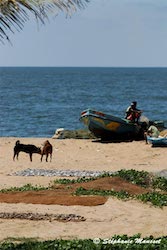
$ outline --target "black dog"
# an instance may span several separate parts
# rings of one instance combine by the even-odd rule
[[[30,158],[30,161],[32,161],[32,154],[35,153],[41,154],[41,150],[40,148],[35,146],[36,145],[26,144],[28,145],[24,144],[20,144],[20,143],[19,139],[18,142],[17,140],[14,148],[14,153],[13,160],[15,160],[15,157],[16,155],[18,160],[19,151],[20,153],[21,151],[29,154]]]

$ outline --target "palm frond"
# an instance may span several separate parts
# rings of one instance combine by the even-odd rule
[[[31,13],[35,16],[37,20],[41,20],[39,21],[44,24],[45,20],[46,19],[47,19],[52,15],[57,15],[59,11],[65,12],[67,15],[71,15],[74,12],[79,8],[81,9],[85,7],[89,0],[0,0],[0,39],[1,43],[5,39],[9,40],[8,32],[13,32],[14,34],[14,30],[22,30],[24,26],[24,23],[29,20],[29,13]]]

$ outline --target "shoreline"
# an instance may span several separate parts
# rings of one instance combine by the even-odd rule
[[[166,153],[166,148],[153,148],[143,141],[139,141],[112,143],[103,143],[90,139],[55,139],[51,138],[11,137],[0,137],[0,177],[2,180],[0,183],[0,188],[7,188],[12,186],[16,182],[18,186],[26,184],[29,182],[35,183],[40,185],[42,184],[47,185],[54,179],[62,178],[59,176],[17,176],[13,173],[30,169],[42,169],[46,171],[86,171],[115,172],[124,169],[134,169],[140,171],[146,171],[151,173],[155,173],[163,171],[167,171],[165,155]],[[29,155],[23,152],[20,152],[18,160],[13,161],[13,149],[17,140],[25,144],[33,144],[40,148],[45,140],[49,140],[53,147],[53,152],[52,161],[45,162],[45,155],[42,163],[40,160],[40,154],[33,154],[33,159],[30,163]]]
[[[22,186],[29,183],[46,186],[55,179],[64,178],[67,177],[55,176],[17,176],[13,173],[30,169],[41,169],[47,171],[55,170],[60,171],[98,171],[115,172],[124,169],[134,169],[140,171],[146,171],[154,174],[163,171],[167,171],[165,155],[166,153],[166,148],[152,148],[151,145],[147,145],[144,141],[139,141],[115,143],[103,143],[95,141],[91,139],[55,139],[51,138],[7,137],[0,137],[0,189],[9,188],[15,185]],[[30,144],[34,144],[40,148],[45,140],[49,140],[53,147],[53,151],[52,162],[48,161],[47,163],[45,160],[45,156],[41,163],[39,154],[33,154],[33,159],[31,163],[28,154],[21,152],[18,160],[13,161],[13,150],[16,140],[20,140],[21,143]]]

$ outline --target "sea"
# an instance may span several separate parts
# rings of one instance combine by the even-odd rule
[[[167,68],[138,68],[82,67],[0,67],[0,137],[52,137],[58,128],[63,128],[67,130],[73,130],[86,128],[80,121],[80,115],[83,110],[89,108],[121,117],[124,117],[126,109],[132,101],[137,101],[137,107],[143,111],[142,115],[150,120],[158,120],[163,121],[167,126]]]

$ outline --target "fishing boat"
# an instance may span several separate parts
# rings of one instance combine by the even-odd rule
[[[147,139],[148,143],[152,144],[152,147],[167,147],[167,137],[161,137],[161,136],[157,138],[153,137],[147,136]]]
[[[130,121],[126,119],[117,117],[115,116],[98,111],[89,109],[85,109],[81,114],[80,119],[97,138],[100,138],[104,140],[114,140],[139,139],[143,139],[144,137],[144,131],[142,128],[142,124],[138,124]]]

